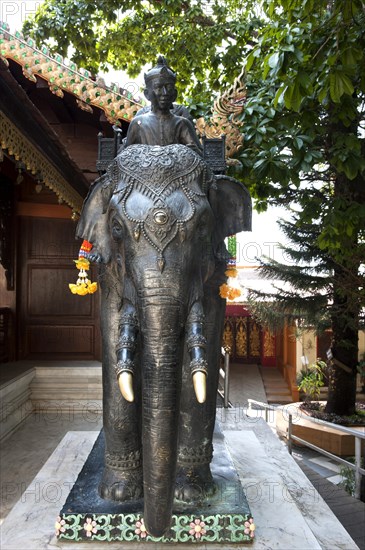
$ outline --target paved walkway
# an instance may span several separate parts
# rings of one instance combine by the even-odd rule
[[[343,489],[335,485],[313,470],[302,461],[297,461],[302,470],[315,488],[325,501],[334,514],[358,546],[360,550],[365,550],[365,503],[358,500],[352,497]]]
[[[308,448],[296,447],[293,453],[293,457],[321,496],[361,550],[365,550],[365,503],[353,498],[339,485],[344,480],[340,474],[340,464]],[[223,430],[231,424],[239,425],[241,418],[246,412],[247,402],[249,398],[265,403],[268,401],[259,367],[255,365],[249,365],[231,364],[230,395],[229,399],[233,406],[231,411],[226,411],[226,418],[217,417],[221,420]],[[275,432],[275,413],[270,412],[269,424]],[[264,415],[263,411],[255,410],[250,413]]]
[[[234,408],[246,408],[248,405],[248,399],[250,398],[262,402],[267,403],[266,395],[261,375],[258,366],[254,365],[247,365],[234,363],[230,363],[230,381],[229,400]]]

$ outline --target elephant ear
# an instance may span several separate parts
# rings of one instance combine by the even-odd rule
[[[235,234],[242,231],[251,231],[252,227],[252,203],[250,194],[244,185],[233,178],[226,176],[218,175],[216,178],[216,185],[211,187],[209,191],[208,199],[216,219],[216,223],[214,231],[213,242],[215,249],[227,236]]]
[[[109,234],[107,210],[112,192],[112,186],[106,173],[101,178],[97,179],[92,185],[82,207],[81,215],[76,230],[76,237],[86,240],[93,244],[93,248],[100,254],[102,263],[109,263],[111,256],[111,237]]]

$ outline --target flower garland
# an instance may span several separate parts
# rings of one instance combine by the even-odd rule
[[[81,247],[79,252],[79,256],[78,260],[74,260],[77,269],[79,270],[78,277],[76,284],[69,284],[69,288],[72,293],[82,296],[95,293],[98,287],[97,282],[91,282],[88,278],[87,272],[90,268],[90,263],[88,257],[93,245],[87,241],[84,240]]]
[[[236,266],[236,258],[237,244],[236,235],[231,235],[233,236],[228,237],[228,244],[227,248],[230,255],[230,258],[227,264],[227,269],[224,274],[228,277],[228,283],[229,284],[225,283],[220,286],[219,291],[220,297],[229,301],[232,301],[242,295],[237,281],[233,281],[231,280],[237,278],[238,272]]]
[[[79,271],[78,278],[75,284],[69,284],[69,288],[73,294],[84,295],[91,294],[97,291],[97,283],[89,280],[86,271],[88,271],[90,267],[90,263],[88,258],[93,245],[89,242],[84,240],[80,248],[78,260],[74,260],[76,267]],[[237,282],[231,280],[237,278],[238,272],[236,266],[236,254],[237,246],[236,235],[228,237],[228,250],[230,257],[225,274],[228,278],[228,284],[224,283],[220,286],[219,291],[220,297],[229,301],[231,301],[241,296],[241,291]]]

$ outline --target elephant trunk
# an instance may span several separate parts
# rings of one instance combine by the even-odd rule
[[[147,532],[156,537],[164,535],[170,526],[175,484],[177,456],[178,422],[179,417],[183,343],[181,316],[181,303],[166,300],[165,304],[159,295],[155,303],[151,297],[142,307],[143,326],[141,332],[143,341],[142,374],[142,425],[144,496],[144,520]]]
[[[140,305],[139,317],[142,323],[140,330],[142,342],[142,424],[144,503],[144,520],[147,532],[156,537],[164,535],[170,526],[176,475],[178,430],[184,337],[183,328],[185,324],[189,352],[191,361],[190,365],[196,396],[199,402],[205,402],[205,380],[207,372],[207,363],[205,357],[206,339],[204,335],[204,316],[200,301],[195,302],[186,318],[186,311],[179,300],[170,297],[146,293]],[[134,369],[134,359],[135,341],[138,330],[137,317],[133,306],[126,303],[123,307],[118,340],[116,373],[123,396],[129,401],[133,401],[132,377]]]

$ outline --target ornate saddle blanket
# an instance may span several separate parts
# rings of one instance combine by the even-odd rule
[[[190,181],[195,180],[202,173],[206,166],[202,158],[192,150],[185,146],[180,144],[176,144],[165,146],[153,146],[137,144],[128,147],[119,154],[109,168],[109,178],[116,185],[122,181],[126,185],[133,183],[138,183],[142,184],[144,188],[150,189],[154,194],[159,195],[163,194],[164,190],[173,182],[181,179],[185,185],[189,185]]]

